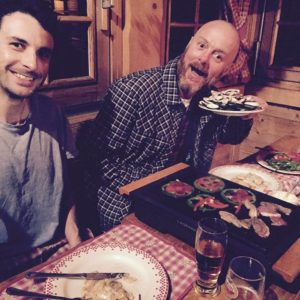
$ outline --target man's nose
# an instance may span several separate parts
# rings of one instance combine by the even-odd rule
[[[202,51],[200,56],[199,57],[200,62],[204,65],[207,65],[209,61],[210,56],[210,52],[207,50],[203,51]]]
[[[22,64],[26,67],[31,70],[35,70],[37,68],[38,60],[37,53],[36,55],[35,51],[27,51],[22,54],[24,54],[22,58]]]

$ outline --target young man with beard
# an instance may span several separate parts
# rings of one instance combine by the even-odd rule
[[[66,164],[67,155],[73,156],[75,149],[66,120],[61,111],[47,97],[37,94],[36,90],[43,84],[48,72],[50,60],[54,45],[54,37],[57,25],[56,18],[48,2],[43,0],[0,0],[0,150],[1,154],[0,165],[0,280],[20,272],[46,259],[66,243],[64,236],[72,247],[81,242],[75,217],[75,209],[72,203],[68,183]]]
[[[210,95],[210,89],[229,69],[238,53],[240,44],[239,36],[235,28],[229,23],[220,20],[216,20],[203,25],[192,38],[181,56],[170,61],[167,65],[131,74],[116,81],[109,89],[104,98],[103,105],[97,117],[89,130],[89,139],[79,135],[78,145],[81,156],[91,172],[90,182],[97,180],[97,206],[100,226],[104,231],[119,223],[125,215],[129,213],[131,205],[131,199],[118,194],[119,187],[167,167],[179,161],[185,162],[205,173],[209,170],[215,148],[217,143],[238,144],[249,134],[252,124],[251,118],[246,120],[236,117],[226,117],[214,114],[199,108],[197,103],[205,96]]]

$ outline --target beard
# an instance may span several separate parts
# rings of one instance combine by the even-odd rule
[[[201,84],[196,85],[196,84],[189,84],[185,78],[185,75],[187,71],[188,67],[185,63],[184,60],[184,53],[178,62],[177,71],[178,83],[178,87],[180,92],[180,96],[186,99],[190,99],[191,98],[204,86],[204,82]]]

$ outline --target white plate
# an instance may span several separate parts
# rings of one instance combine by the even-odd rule
[[[256,158],[257,163],[266,168],[273,171],[284,174],[295,175],[300,175],[300,171],[289,171],[277,169],[274,168],[265,161],[266,155],[268,155],[268,154],[267,150],[266,152],[259,152]]]
[[[238,117],[247,115],[251,114],[260,113],[264,111],[264,109],[251,110],[247,111],[236,111],[228,110],[214,109],[210,109],[203,105],[200,105],[199,103],[199,107],[205,110],[207,110],[216,114],[226,116],[234,116]]]
[[[137,279],[132,282],[120,279],[125,289],[133,293],[134,299],[138,299],[138,295],[141,294],[143,300],[163,300],[167,298],[169,288],[167,275],[163,268],[157,260],[147,253],[141,250],[124,245],[116,244],[99,244],[81,248],[63,258],[54,268],[51,272],[68,273],[97,272],[125,272],[130,274],[130,276]],[[57,295],[62,295],[68,297],[81,297],[83,294],[83,288],[85,280],[54,278],[49,278],[46,283],[45,292]]]
[[[267,172],[258,169],[254,167],[249,165],[245,166],[241,165],[227,165],[223,166],[217,167],[209,171],[209,173],[222,178],[232,181],[236,176],[240,175],[245,176],[248,174],[252,174],[257,176],[263,180],[263,184],[257,184],[253,183],[252,189],[262,192],[268,193],[280,190],[281,188],[281,184],[278,179],[273,176]],[[248,185],[238,182],[239,184],[247,186]]]
[[[230,110],[212,109],[209,108],[204,105],[201,105],[199,102],[199,107],[203,109],[214,113],[219,115],[228,116],[234,116],[238,117],[247,115],[252,114],[260,113],[264,111],[266,109],[267,105],[264,100],[261,99],[255,96],[251,96],[256,102],[260,103],[263,107],[259,109],[251,110],[242,110],[244,111]]]

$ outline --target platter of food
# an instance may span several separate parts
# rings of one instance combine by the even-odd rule
[[[230,89],[223,91],[212,91],[210,97],[205,97],[199,101],[199,107],[202,109],[207,110],[219,115],[228,116],[244,116],[249,114],[258,113],[264,111],[267,105],[265,101],[253,95],[249,95],[243,96],[238,89]]]
[[[230,165],[220,166],[212,169],[208,172],[214,175],[231,181],[255,190],[265,193],[271,193],[276,191],[281,190],[281,184],[279,180],[274,176],[268,172],[257,168],[249,164],[245,165]]]
[[[257,156],[256,159],[258,163],[259,164],[264,167],[270,170],[285,174],[296,175],[300,175],[300,153],[294,152],[285,153],[280,151],[271,150],[269,151],[260,151]]]
[[[135,300],[139,299],[139,294],[143,295],[143,299],[164,300],[167,298],[169,287],[167,276],[163,268],[157,260],[147,253],[141,250],[126,245],[114,244],[96,244],[80,248],[62,259],[54,268],[51,272],[60,273],[106,272],[123,272],[127,275],[119,279],[89,280],[73,280],[61,278],[49,278],[46,283],[45,292],[50,294],[59,295],[63,295],[70,298],[79,297],[94,299],[114,299]]]

